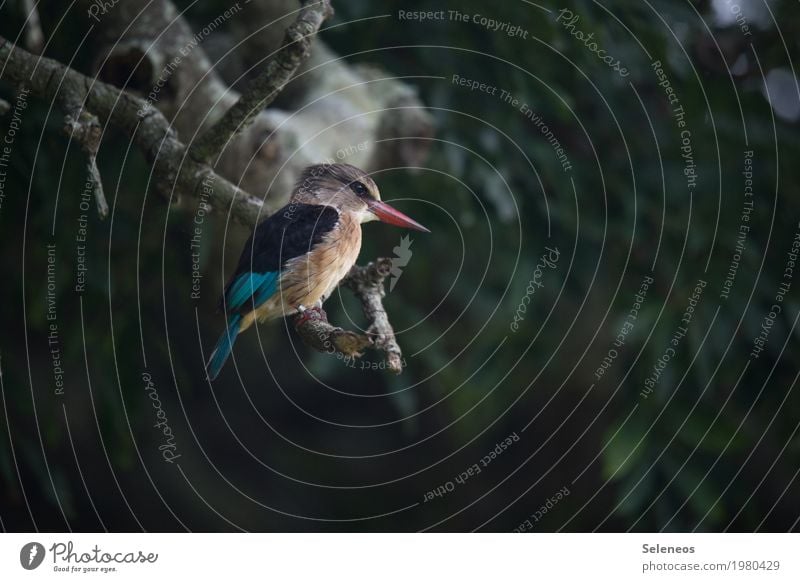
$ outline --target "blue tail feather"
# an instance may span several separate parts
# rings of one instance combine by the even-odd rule
[[[242,316],[238,313],[234,313],[229,316],[227,329],[221,335],[206,367],[207,373],[210,379],[215,380],[232,351],[233,345],[239,332],[239,326]]]

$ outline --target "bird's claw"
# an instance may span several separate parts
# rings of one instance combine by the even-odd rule
[[[327,321],[327,315],[320,305],[316,305],[312,307],[308,308],[300,304],[297,309],[300,315],[295,320],[295,327],[299,327],[308,321],[314,319]]]

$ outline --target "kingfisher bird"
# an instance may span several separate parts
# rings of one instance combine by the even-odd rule
[[[231,352],[238,334],[250,327],[256,320],[260,323],[299,313],[306,318],[312,310],[321,311],[322,305],[355,263],[361,247],[361,224],[375,220],[402,227],[428,232],[427,228],[382,201],[378,187],[369,175],[352,165],[323,163],[310,166],[302,171],[287,205],[259,223],[244,247],[237,267],[226,287],[219,304],[227,319],[227,326],[218,341],[206,367],[209,378],[215,380]]]

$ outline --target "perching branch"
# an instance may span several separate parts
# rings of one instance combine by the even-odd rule
[[[361,302],[363,310],[370,322],[367,333],[372,340],[375,348],[384,352],[388,368],[398,375],[402,370],[402,353],[395,336],[393,328],[389,320],[382,301],[385,296],[384,280],[391,274],[392,260],[387,258],[380,258],[363,266],[355,265],[342,284],[351,289]]]
[[[295,22],[287,28],[283,46],[272,58],[261,73],[249,83],[238,100],[215,125],[211,127],[190,146],[189,154],[196,160],[207,161],[214,155],[218,155],[235,136],[251,124],[257,115],[272,102],[283,89],[299,67],[309,57],[311,41],[323,22],[334,13],[329,0],[306,0]]]
[[[331,325],[327,318],[327,314],[321,310],[310,310],[305,316],[298,314],[295,318],[295,329],[307,345],[321,352],[340,353],[349,357],[359,357],[363,354],[363,350],[369,347],[374,347],[373,342],[369,337]]]
[[[155,188],[170,201],[181,193],[197,199],[203,194],[213,211],[230,211],[233,218],[252,228],[263,216],[263,201],[248,194],[217,174],[206,164],[187,156],[187,148],[177,137],[166,118],[156,108],[148,107],[144,100],[115,87],[88,77],[52,59],[38,57],[14,45],[0,36],[0,68],[3,72],[2,79],[18,88],[24,86],[35,96],[61,104],[70,134],[90,156],[99,208],[104,200],[94,160],[98,151],[101,123],[118,128],[128,136],[152,165]],[[297,331],[305,343],[321,351],[342,353],[347,356],[360,356],[363,349],[371,347],[385,352],[389,368],[397,373],[401,371],[401,353],[382,304],[384,279],[389,273],[391,260],[381,259],[364,267],[356,266],[341,284],[352,289],[361,302],[369,324],[366,337],[328,324],[327,317],[309,318],[298,326]]]
[[[370,347],[384,352],[388,369],[397,374],[402,373],[402,354],[382,302],[385,295],[384,281],[391,273],[392,259],[380,258],[363,266],[355,265],[341,284],[352,290],[362,303],[362,308],[370,323],[365,336],[330,325],[325,312],[313,311],[307,314],[298,314],[295,319],[303,322],[298,330],[305,343],[319,351],[338,352],[350,357],[360,357],[364,349]]]

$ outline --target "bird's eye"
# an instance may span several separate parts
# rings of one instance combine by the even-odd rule
[[[357,181],[350,184],[351,189],[357,196],[362,197],[366,197],[369,195],[369,191],[363,183]]]

